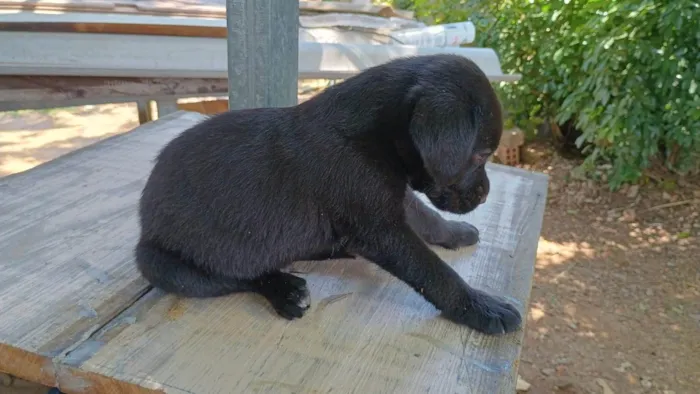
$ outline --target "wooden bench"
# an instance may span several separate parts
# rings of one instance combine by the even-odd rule
[[[136,101],[141,124],[179,109],[178,99],[197,97],[222,97],[228,94],[228,60],[226,6],[225,0],[170,0],[164,3],[141,0],[60,0],[0,0],[0,42],[7,43],[0,51],[0,111],[8,111]],[[514,82],[522,77],[516,74],[504,74],[496,52],[491,48],[402,45],[391,33],[422,25],[413,19],[413,13],[384,6],[339,2],[299,1],[298,79],[345,79],[366,69],[400,57],[441,53],[453,53],[473,59],[493,82]],[[235,51],[236,58],[247,59],[261,50],[252,44]],[[261,33],[261,28],[246,27],[240,24],[236,36]],[[266,65],[267,78],[279,81]],[[250,76],[239,76],[231,80],[255,80]],[[273,35],[270,42],[278,43],[280,37]],[[263,36],[256,36],[253,42],[263,42]]]
[[[132,251],[138,236],[137,201],[158,149],[185,129],[204,118],[200,114],[180,111],[29,170],[0,180],[0,371],[72,394],[77,393],[326,393],[432,392],[439,393],[514,393],[523,331],[500,337],[487,337],[444,320],[432,306],[404,284],[365,260],[296,263],[294,268],[308,280],[313,306],[303,319],[291,322],[278,318],[260,298],[251,294],[199,300],[180,299],[151,289],[134,268]],[[455,251],[436,249],[471,285],[509,297],[526,315],[547,190],[547,176],[491,163],[487,166],[493,188],[487,203],[465,217],[480,229],[483,239],[478,246]]]

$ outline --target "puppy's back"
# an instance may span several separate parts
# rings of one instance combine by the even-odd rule
[[[167,144],[159,154],[140,201],[140,213],[142,228],[142,239],[156,241],[189,256],[201,255],[201,248],[216,248],[212,234],[226,233],[227,242],[240,249],[240,255],[261,255],[267,250],[270,259],[277,258],[272,251],[277,250],[282,254],[294,254],[294,250],[279,250],[281,245],[272,244],[283,238],[296,242],[308,242],[307,237],[316,236],[321,242],[331,230],[317,221],[319,210],[312,196],[308,192],[305,164],[299,157],[305,138],[298,128],[294,108],[269,108],[234,111],[220,114],[195,125]]]

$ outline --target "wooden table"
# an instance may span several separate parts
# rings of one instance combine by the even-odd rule
[[[291,322],[276,317],[261,297],[250,294],[199,300],[180,299],[151,289],[135,270],[132,253],[138,234],[136,204],[156,153],[167,141],[204,117],[196,113],[178,112],[24,172],[0,179],[0,365],[0,371],[49,386],[56,386],[66,393],[348,393],[514,393],[522,331],[501,337],[488,337],[449,322],[409,287],[363,259],[317,263],[299,262],[294,266],[308,280],[313,304],[303,319]],[[526,314],[535,258],[547,193],[547,176],[489,163],[492,190],[487,203],[465,217],[480,229],[483,239],[478,246],[455,251],[436,249],[471,285],[507,296]]]

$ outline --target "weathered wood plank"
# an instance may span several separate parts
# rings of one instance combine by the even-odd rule
[[[114,34],[164,35],[173,36],[226,38],[226,20],[222,18],[204,18],[102,13],[37,13],[21,10],[19,13],[0,13],[0,31],[27,32],[70,32]],[[385,35],[394,30],[421,27],[426,24],[410,20],[394,18],[390,19],[376,16],[341,13],[305,15],[299,17],[299,32],[308,36],[320,28],[332,29],[336,27],[352,27],[354,31],[333,29],[339,37],[361,35],[370,36],[374,32]],[[368,39],[365,43],[371,43]]]
[[[294,0],[227,0],[227,22],[228,36],[227,43],[228,63],[229,109],[291,106],[297,104],[297,84],[299,65],[299,0]]]
[[[132,35],[77,33],[36,33],[0,32],[0,42],[10,43],[0,54],[0,75],[46,75],[155,78],[228,78],[227,40],[218,38],[159,36],[139,36],[136,41]],[[401,45],[338,44],[307,42],[299,42],[298,78],[317,78],[340,79],[354,75],[365,69],[400,57],[446,53],[450,53],[470,58],[494,81],[510,81],[519,79],[520,75],[503,75],[496,52],[489,48],[423,47]]]
[[[16,31],[15,25],[22,25],[31,29],[33,24],[74,24],[79,26],[86,24],[111,25],[133,24],[141,26],[145,25],[160,26],[218,28],[225,30],[225,15],[215,18],[206,18],[195,16],[176,16],[140,14],[123,14],[108,12],[67,12],[59,13],[24,11],[20,10],[3,11],[2,0],[0,0],[0,22],[3,26]],[[425,27],[425,23],[415,20],[392,17],[388,18],[375,15],[329,12],[303,15],[299,16],[301,26],[312,28],[341,26],[376,30],[381,31]]]
[[[132,14],[136,13],[156,15],[212,17],[226,17],[225,0],[171,0],[166,2],[137,0],[121,0],[117,1],[103,0],[81,0],[77,1],[51,0],[0,0],[0,9],[17,10],[93,12],[103,12]],[[354,4],[330,1],[319,2],[313,1],[299,1],[299,9],[305,12],[340,12],[412,19],[414,15],[413,11],[398,10],[386,5],[376,5]]]
[[[370,15],[353,14],[343,13],[322,13],[324,14],[301,15],[300,20],[301,26],[308,28],[331,27],[341,26],[372,30],[385,32],[394,30],[425,27],[425,23],[416,20],[396,18],[387,18]]]
[[[129,23],[102,23],[88,22],[84,23],[66,22],[4,22],[0,21],[0,31],[27,32],[57,32],[61,33],[72,32],[107,34],[127,34],[150,35],[180,36],[185,37],[205,37],[226,38],[226,27],[214,26],[170,25],[143,24]]]
[[[177,102],[177,99],[173,98],[169,98],[165,99],[155,100],[157,110],[157,114],[158,118],[161,118],[168,115],[176,112],[179,110]]]
[[[248,293],[215,299],[186,300],[152,291],[60,359],[63,368],[103,379],[169,393],[284,392],[338,392],[347,393],[394,392],[406,393],[423,392],[514,393],[522,331],[503,337],[486,337],[442,319],[434,308],[407,286],[368,262],[358,259],[318,263],[299,262],[293,268],[308,280],[313,305],[303,319],[291,322],[278,318],[261,298]],[[478,246],[455,251],[436,249],[471,285],[509,297],[525,315],[530,292],[536,250],[546,198],[547,176],[497,165],[488,164],[492,185],[489,201],[474,212],[464,216],[444,214],[448,218],[473,222],[480,229],[483,239]],[[155,151],[187,125],[173,119],[148,138],[139,129],[120,138],[119,146],[139,146],[141,151]],[[102,158],[113,163],[103,169],[102,176],[112,179],[113,188],[124,182],[119,170],[127,161],[131,173],[145,177],[151,166],[114,151]],[[123,199],[135,206],[136,196],[131,194]],[[130,245],[132,241],[121,237],[120,243]],[[84,379],[85,384],[93,384],[91,379]]]
[[[183,128],[201,119],[200,115],[181,112],[168,118],[179,126],[174,129],[168,121],[153,122],[139,128],[125,137],[121,135],[58,158],[27,171],[0,179],[0,311],[0,371],[50,386],[55,386],[59,368],[54,362],[119,314],[146,292],[148,285],[138,274],[133,264],[132,251],[138,234],[136,204],[153,159],[159,148]]]
[[[227,94],[228,88],[227,80],[223,78],[122,78],[67,76],[52,76],[30,75],[8,76],[0,75],[0,103],[46,101],[63,101],[67,100],[101,98],[109,97],[113,98],[162,97],[172,96],[181,97],[190,97]]]
[[[139,191],[151,167],[150,160],[165,143],[204,116],[180,112],[0,182],[0,219],[5,225],[0,233],[0,249],[10,252],[0,257],[0,309],[0,370],[48,385],[58,385],[66,393],[102,392],[141,393],[153,391],[175,393],[262,392],[380,392],[456,392],[513,393],[522,331],[501,338],[485,337],[441,319],[435,309],[401,282],[363,260],[296,264],[295,269],[306,274],[314,304],[305,318],[291,323],[277,318],[262,299],[249,294],[205,300],[182,300],[153,291],[127,307],[146,288],[134,271],[130,253],[138,231],[135,214]],[[546,176],[496,165],[488,165],[493,191],[488,202],[470,215],[446,217],[471,221],[482,230],[480,246],[454,251],[436,250],[474,286],[509,296],[523,313],[528,302],[536,248],[546,196]]]
[[[408,19],[412,19],[415,14],[411,11],[401,10],[395,9],[388,5],[361,4],[327,1],[320,2],[308,1],[299,1],[300,9],[305,11],[326,12],[343,12],[359,14],[378,15],[386,17],[399,17]]]
[[[178,102],[178,106],[179,110],[196,112],[209,115],[217,114],[223,112],[225,112],[229,110],[227,98],[219,98],[221,99],[209,100],[205,100],[189,102]]]

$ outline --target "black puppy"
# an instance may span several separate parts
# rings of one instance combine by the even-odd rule
[[[415,289],[453,321],[491,335],[517,330],[522,318],[514,307],[470,286],[429,248],[427,243],[453,248],[477,243],[479,232],[471,225],[446,220],[415,198],[411,189],[423,192],[438,209],[458,213],[470,212],[486,200],[490,185],[483,165],[498,145],[502,130],[501,106],[485,74],[472,61],[450,54],[399,59],[373,68],[330,88],[302,104],[292,107],[239,110],[217,115],[185,131],[161,150],[140,201],[141,238],[136,250],[137,264],[143,276],[155,287],[187,297],[214,297],[236,292],[255,292],[265,296],[280,315],[289,319],[301,317],[309,305],[306,280],[279,270],[296,261],[359,255],[375,263]]]

